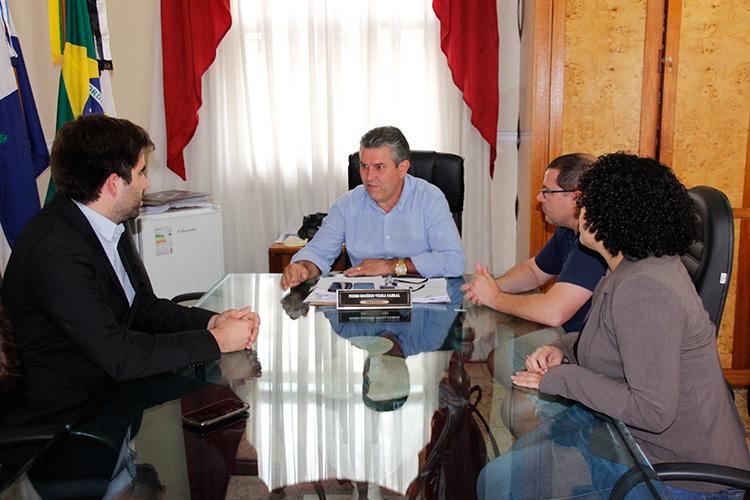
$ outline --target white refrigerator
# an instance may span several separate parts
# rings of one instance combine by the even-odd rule
[[[221,207],[212,207],[179,209],[157,214],[141,215],[129,222],[136,246],[148,272],[156,296],[170,299],[182,293],[207,291],[224,276],[224,261]]]

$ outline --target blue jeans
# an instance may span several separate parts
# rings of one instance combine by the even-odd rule
[[[600,432],[591,440],[592,434],[597,428],[601,431],[600,421],[595,415],[580,405],[575,405],[542,423],[515,442],[508,452],[487,464],[478,478],[477,491],[479,500],[574,499],[578,500],[607,499],[617,480],[634,465],[627,456],[616,457],[616,446],[610,446],[606,439],[606,432]],[[744,491],[732,489],[709,495],[668,487],[658,482],[652,484],[667,499],[664,488],[677,500],[743,498]],[[642,482],[629,493],[627,499],[654,498],[648,486]],[[612,455],[604,458],[598,455],[608,453]],[[599,451],[604,453],[593,453],[592,448]]]
[[[744,491],[739,489],[733,488],[724,490],[714,493],[699,493],[672,487],[670,486],[665,486],[674,500],[740,500],[744,498]]]

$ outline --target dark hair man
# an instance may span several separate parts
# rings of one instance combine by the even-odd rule
[[[247,307],[218,314],[203,309],[183,307],[154,295],[145,269],[122,222],[137,215],[144,189],[150,186],[145,176],[145,158],[155,148],[145,130],[127,121],[99,114],[83,116],[62,126],[55,139],[49,163],[58,194],[22,229],[12,252],[3,282],[2,300],[12,324],[18,352],[20,379],[10,401],[0,411],[0,427],[22,426],[31,422],[57,423],[54,416],[89,399],[113,381],[140,378],[219,358],[222,353],[250,348],[258,335],[259,317]]]
[[[552,161],[547,167],[541,192],[537,197],[548,222],[558,226],[552,237],[535,257],[512,268],[500,278],[494,279],[486,268],[476,263],[476,273],[472,282],[461,287],[466,293],[465,298],[475,304],[486,305],[500,311],[551,326],[563,326],[566,331],[579,331],[589,307],[594,288],[606,271],[606,265],[601,258],[581,245],[578,236],[578,210],[576,200],[579,194],[578,183],[581,176],[597,159],[591,155],[576,153],[561,156]],[[543,294],[530,294],[518,295],[518,293],[535,289],[551,280],[557,275],[557,280],[550,290]]]
[[[353,265],[343,273],[348,276],[383,276],[392,274],[431,277],[449,277],[462,275],[465,267],[465,256],[459,234],[444,195],[437,187],[423,180],[408,175],[410,150],[406,139],[397,127],[388,126],[372,129],[360,139],[360,173],[363,184],[346,193],[335,202],[312,241],[292,257],[292,263],[285,268],[281,282],[282,289],[286,289],[328,272],[344,243]]]

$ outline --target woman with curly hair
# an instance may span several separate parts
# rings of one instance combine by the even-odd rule
[[[703,462],[750,469],[750,460],[744,427],[725,382],[718,355],[715,329],[680,258],[695,238],[696,214],[687,191],[669,168],[655,160],[622,153],[603,155],[581,179],[579,231],[581,243],[604,257],[610,269],[594,291],[591,308],[580,333],[573,332],[536,351],[527,359],[526,370],[511,377],[515,385],[581,402],[554,419],[576,427],[582,443],[587,443],[594,420],[588,409],[603,413],[626,424],[650,462]],[[480,498],[496,497],[498,482],[518,476],[520,470],[529,483],[537,483],[533,492],[521,487],[510,498],[545,498],[544,471],[537,471],[541,454],[552,449],[539,434],[545,432],[543,423],[537,434],[519,439],[510,453],[490,463],[481,474],[478,486]],[[587,445],[578,449],[591,470],[592,488],[600,493],[609,490],[628,467],[589,453]],[[683,482],[666,485],[674,498],[742,498],[742,491],[711,484]],[[554,468],[561,457],[547,457]],[[581,490],[570,495],[580,498]]]

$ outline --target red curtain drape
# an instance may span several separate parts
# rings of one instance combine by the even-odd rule
[[[496,148],[499,101],[498,73],[499,57],[499,42],[496,0],[433,0],[433,9],[441,24],[441,49],[445,54],[455,84],[463,93],[463,99],[472,111],[471,122],[490,145],[490,176],[494,176],[494,164],[497,152]]]
[[[232,21],[229,0],[161,0],[161,10],[164,96],[167,142],[167,167],[185,180],[186,178],[183,151],[194,135],[198,122],[198,111],[202,104],[201,77],[214,61],[218,45],[231,26]]]

